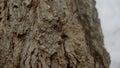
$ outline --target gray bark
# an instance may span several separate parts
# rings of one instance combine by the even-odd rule
[[[98,15],[95,6],[95,0],[0,0],[0,68],[109,68],[110,60],[109,54],[108,53],[104,47],[103,36],[99,19],[98,20]]]

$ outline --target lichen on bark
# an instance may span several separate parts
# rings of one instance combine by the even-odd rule
[[[108,53],[105,49],[104,47],[103,36],[101,29],[100,21],[99,21],[97,13],[95,6],[95,1],[93,0],[0,0],[0,68],[109,68],[110,60],[109,54]]]

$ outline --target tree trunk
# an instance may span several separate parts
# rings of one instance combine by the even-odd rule
[[[103,39],[103,35],[101,29],[100,21],[99,21],[97,12],[95,6],[95,0],[0,0],[0,68],[109,68],[110,60],[109,54],[107,52],[104,47]]]

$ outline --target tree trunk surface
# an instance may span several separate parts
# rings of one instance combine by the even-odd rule
[[[99,19],[98,20],[98,15],[95,6],[95,0],[0,0],[0,68],[109,68],[110,60],[109,54],[108,53],[104,47],[103,36]]]

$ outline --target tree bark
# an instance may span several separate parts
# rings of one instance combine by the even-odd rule
[[[109,54],[108,53],[104,47],[103,36],[99,19],[98,20],[98,15],[95,6],[95,0],[0,0],[0,68],[109,68],[110,60]]]

